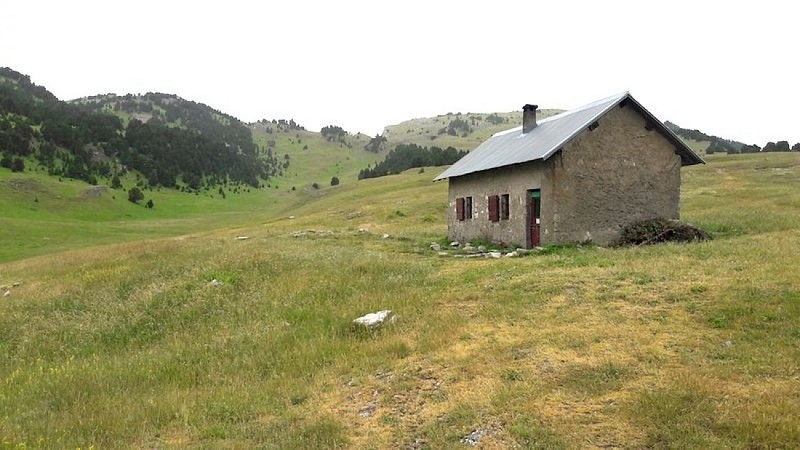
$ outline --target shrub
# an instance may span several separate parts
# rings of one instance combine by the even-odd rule
[[[144,195],[139,187],[134,186],[129,190],[128,195],[128,200],[133,203],[138,203],[138,201],[140,201],[144,199]]]
[[[660,218],[641,221],[630,224],[623,229],[618,245],[643,245],[664,242],[687,242],[707,240],[713,239],[708,232],[688,224],[683,224],[677,221]]]

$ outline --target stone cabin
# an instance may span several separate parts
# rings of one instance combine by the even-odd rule
[[[439,175],[435,180],[449,179],[448,239],[464,242],[476,239],[520,245],[529,248],[541,245],[591,241],[604,246],[617,240],[623,227],[635,221],[654,218],[679,219],[681,167],[705,162],[627,92],[625,92],[536,122],[536,105],[523,106],[523,126],[497,133]]]

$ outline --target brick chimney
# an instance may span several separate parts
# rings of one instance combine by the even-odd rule
[[[538,105],[527,104],[523,106],[523,117],[522,132],[525,133],[529,132],[537,126],[536,115]]]

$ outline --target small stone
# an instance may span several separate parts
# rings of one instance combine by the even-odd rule
[[[292,215],[287,218],[290,220],[292,220],[296,218],[294,217],[296,216]]]
[[[454,241],[450,243],[450,247],[456,248],[460,246],[460,243],[458,241]]]
[[[360,233],[365,233],[369,232],[368,228],[359,228],[358,231]]]
[[[502,257],[502,253],[498,251],[494,251],[487,253],[488,257],[495,258],[500,258]]]
[[[437,243],[431,243],[430,248],[432,250],[437,252],[441,250],[441,245]]]
[[[447,252],[443,252],[442,251],[438,252],[438,255],[441,256],[447,256],[448,254]]]
[[[383,239],[387,239],[391,236],[388,234],[383,234],[382,237]]]
[[[353,322],[358,324],[363,325],[369,328],[374,328],[383,324],[387,322],[391,323],[395,321],[395,316],[393,315],[391,310],[382,310],[374,313],[370,313],[358,318],[357,317]]]
[[[374,415],[374,414],[378,407],[377,402],[373,401],[372,401],[360,409],[359,414],[360,417],[364,418],[368,418]]]
[[[14,282],[12,285],[12,287],[18,287],[23,283],[19,282]]]
[[[478,249],[478,252],[483,253],[484,253],[488,250],[487,249],[485,246],[481,245],[479,245],[477,249]]]
[[[469,243],[467,244],[465,244],[465,246],[463,248],[464,251],[473,251],[474,249],[473,245],[472,247]]]
[[[727,340],[722,344],[726,347],[730,347],[732,346],[732,342],[731,340]]]
[[[11,292],[12,291],[8,290],[3,293],[4,298],[5,297],[7,297],[11,296]]]
[[[466,444],[470,446],[475,446],[478,444],[484,433],[483,430],[476,429],[468,435],[461,439],[461,443]]]
[[[208,284],[208,285],[216,287],[224,285],[224,282],[216,279],[212,279]]]
[[[291,235],[295,238],[301,237],[306,235],[308,233],[304,232],[296,232]]]
[[[246,240],[250,238],[247,236],[238,236],[237,235],[236,240]]]
[[[515,251],[519,256],[524,255],[530,254],[531,251],[529,249],[521,248],[517,248]]]
[[[511,252],[507,253],[502,256],[506,258],[507,258],[519,256],[518,255],[515,250]]]

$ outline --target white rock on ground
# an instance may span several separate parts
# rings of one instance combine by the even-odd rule
[[[354,323],[360,324],[365,326],[369,328],[373,328],[383,324],[387,322],[390,323],[394,322],[394,316],[391,310],[382,310],[377,312],[367,314],[361,317],[354,319]]]

